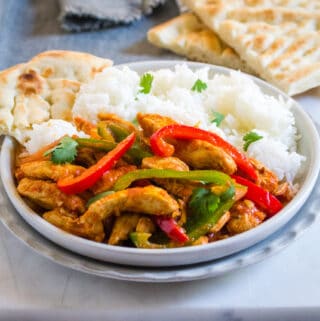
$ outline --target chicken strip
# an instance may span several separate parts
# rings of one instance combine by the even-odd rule
[[[195,169],[214,169],[221,170],[228,174],[232,174],[237,170],[237,166],[231,156],[225,152],[222,148],[215,146],[207,142],[199,140],[177,140],[171,139],[167,141],[175,147],[174,155]],[[175,124],[176,122],[170,118],[154,114],[144,114],[138,113],[137,118],[146,136],[151,136],[154,132],[163,127],[171,124]]]
[[[19,177],[25,177],[44,180],[49,179],[56,181],[61,178],[68,176],[78,176],[86,169],[80,166],[69,164],[63,164],[61,165],[55,164],[50,161],[34,161],[32,162],[28,162],[21,165],[19,171]]]
[[[59,216],[67,216],[71,218],[75,218],[79,217],[78,213],[67,210],[66,209],[62,207],[57,207],[59,208],[56,208],[51,211],[48,212],[52,212]]]
[[[179,171],[189,171],[189,169],[188,165],[178,158],[174,157],[160,157],[154,156],[152,157],[147,157],[142,160],[142,168],[150,169],[154,168],[155,169],[171,169]]]
[[[116,124],[126,129],[130,132],[137,132],[137,130],[135,126],[131,123],[128,121],[121,118],[115,114],[111,113],[99,113],[98,116],[101,121],[105,121],[107,125],[108,124]]]
[[[127,240],[131,232],[135,231],[137,225],[140,218],[140,214],[126,213],[118,217],[117,217],[113,226],[111,234],[108,241],[108,244],[113,245],[117,245],[121,243],[121,241]]]
[[[94,138],[98,139],[102,138],[98,135],[97,130],[97,126],[94,124],[80,117],[75,117],[73,120],[76,126],[79,131],[82,131],[87,134],[91,137]]]
[[[161,128],[172,124],[178,124],[172,118],[164,116],[162,116],[158,114],[148,114],[138,113],[137,115],[137,119],[140,125],[143,130],[143,134],[147,137],[149,137],[155,132]]]
[[[136,232],[143,233],[151,233],[151,234],[155,232],[156,230],[156,226],[154,222],[148,217],[142,216],[139,220],[136,226]]]
[[[199,187],[199,184],[180,180],[172,179],[161,179],[152,179],[156,184],[162,187],[172,194],[180,198],[185,201],[190,197],[194,188]],[[154,168],[155,169],[171,169],[181,171],[189,171],[189,166],[179,159],[175,157],[159,157],[155,156],[153,157],[148,157],[143,159],[142,164],[142,168],[150,169]]]
[[[36,180],[27,178],[23,178],[19,183],[17,189],[20,194],[25,197],[42,207],[46,209],[53,209],[59,207],[63,207],[69,210],[81,213],[85,212],[85,201],[76,195],[67,195],[60,191],[55,183],[41,180]]]
[[[231,215],[229,211],[228,211],[223,214],[215,225],[210,229],[210,233],[216,233],[220,231],[230,219]]]
[[[201,236],[201,237],[194,241],[192,243],[193,246],[200,245],[208,244],[209,241],[207,236]]]
[[[75,162],[85,167],[89,167],[95,164],[100,157],[100,154],[105,154],[105,152],[101,152],[87,147],[81,147],[77,149],[77,155],[75,161]]]
[[[107,171],[99,181],[92,187],[92,191],[96,194],[106,191],[111,189],[115,183],[120,177],[129,172],[137,169],[137,167],[133,165],[126,165],[128,166],[123,166],[116,168],[111,169]]]
[[[272,193],[274,193],[278,188],[279,182],[278,178],[275,173],[274,173],[264,165],[256,159],[250,158],[251,163],[257,171],[258,178],[256,183],[263,188]]]
[[[72,219],[68,217],[59,217],[47,213],[43,216],[46,220],[68,232],[94,240],[98,242],[102,242],[105,236],[103,222],[110,216],[114,214],[118,215],[122,212],[127,212],[142,213],[154,215],[170,215],[179,209],[178,203],[164,190],[155,186],[149,185],[150,186],[131,188],[113,193],[102,198],[91,204],[87,211],[78,219]]]
[[[265,220],[266,215],[263,211],[258,210],[253,202],[249,200],[241,200],[236,203],[230,210],[231,217],[226,226],[229,233],[233,235],[241,233],[251,229],[255,227]]]
[[[213,169],[220,170],[230,175],[236,172],[237,168],[236,164],[230,155],[225,152],[222,148],[215,146],[207,142],[198,140],[193,140],[191,141],[179,141],[175,146],[175,151],[174,155],[179,158],[186,162],[187,164],[196,169]]]
[[[288,203],[294,196],[297,192],[298,188],[297,185],[293,185],[293,186],[287,182],[286,182],[279,184],[276,190],[273,191],[273,194],[283,203]]]

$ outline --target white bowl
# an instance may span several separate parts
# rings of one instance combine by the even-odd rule
[[[114,246],[98,243],[75,236],[61,230],[50,224],[29,208],[17,192],[13,174],[16,142],[12,139],[6,136],[2,146],[0,162],[0,173],[6,191],[15,208],[26,221],[41,234],[55,243],[74,252],[103,261],[138,266],[174,266],[192,264],[211,260],[232,254],[249,247],[266,238],[287,223],[299,210],[305,202],[313,189],[318,175],[320,164],[320,146],[318,133],[310,118],[296,102],[292,100],[293,106],[293,111],[298,131],[302,136],[298,143],[298,151],[306,157],[305,170],[299,181],[300,187],[299,191],[292,201],[276,215],[255,228],[227,239],[200,246],[166,249],[142,249]],[[165,68],[172,68],[182,61],[150,61],[126,64],[132,69],[142,74],[147,71]],[[291,99],[274,87],[256,78],[251,77],[265,93],[278,97],[282,96],[285,100]],[[198,63],[187,62],[188,66],[193,69],[209,66],[213,73],[229,74],[230,70],[226,68]]]

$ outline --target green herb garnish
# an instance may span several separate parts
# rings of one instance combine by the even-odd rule
[[[261,136],[258,134],[252,131],[250,132],[248,132],[243,138],[244,143],[245,142],[243,147],[244,151],[247,151],[250,144],[259,140],[263,138],[263,136]]]
[[[77,150],[78,142],[73,139],[67,136],[63,138],[57,146],[49,150],[44,153],[44,156],[49,156],[47,155],[51,154],[51,161],[56,164],[71,163],[75,158],[77,154]]]
[[[140,84],[141,89],[140,89],[139,93],[143,93],[146,94],[150,93],[152,85],[153,80],[154,76],[149,73],[146,73],[141,77]]]
[[[218,112],[213,112],[213,116],[214,116],[213,120],[211,120],[211,123],[216,123],[216,126],[218,126],[218,128],[223,120],[224,120],[225,116],[222,114]]]
[[[200,236],[207,234],[216,223],[217,223],[224,213],[230,209],[234,202],[234,198],[235,190],[233,186],[231,186],[224,192],[218,196],[209,189],[203,188],[198,188],[194,190],[191,196],[189,201],[187,213],[188,217],[185,226],[186,230],[191,241],[197,240]]]
[[[198,188],[193,191],[193,192],[188,205],[192,213],[192,217],[190,219],[198,220],[197,219],[197,217],[207,216],[214,213],[216,209],[217,209],[220,202],[220,197],[212,193],[209,189],[203,188]]]
[[[200,93],[204,90],[207,89],[207,84],[199,79],[194,83],[194,84],[191,90],[194,91],[196,91]]]

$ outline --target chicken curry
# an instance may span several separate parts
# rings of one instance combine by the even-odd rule
[[[156,114],[146,114],[138,113],[134,123],[123,120],[113,114],[100,114],[98,123],[94,124],[80,118],[75,119],[76,127],[87,134],[89,138],[70,137],[66,136],[33,154],[29,155],[21,148],[17,153],[15,174],[17,182],[17,190],[34,210],[45,220],[65,231],[87,239],[112,245],[133,246],[140,248],[168,248],[203,244],[227,238],[254,228],[270,217],[278,213],[285,204],[295,195],[292,186],[286,182],[280,182],[275,174],[255,159],[250,159],[216,134],[194,127],[178,124],[173,119]]]

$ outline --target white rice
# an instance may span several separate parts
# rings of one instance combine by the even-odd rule
[[[194,72],[185,65],[177,65],[174,71],[163,69],[152,73],[154,77],[151,92],[147,94],[139,93],[140,75],[126,67],[106,69],[87,84],[83,85],[77,97],[73,110],[73,116],[79,116],[93,122],[97,122],[99,112],[114,113],[125,119],[131,121],[135,119],[137,112],[156,113],[171,117],[178,122],[189,125],[196,125],[203,129],[215,132],[242,150],[243,146],[243,136],[250,131],[254,131],[262,135],[263,139],[251,144],[246,155],[256,158],[276,173],[280,179],[284,178],[290,182],[296,177],[304,157],[296,153],[297,133],[294,119],[289,102],[263,94],[258,86],[249,78],[239,72],[232,72],[230,76],[218,75],[210,78],[207,67]],[[198,78],[207,83],[207,88],[200,93],[190,90]],[[224,115],[224,119],[219,128],[212,121],[214,112],[218,112]]]
[[[79,132],[74,125],[66,121],[56,119],[52,119],[48,121],[40,124],[34,124],[32,130],[26,131],[26,138],[24,138],[28,141],[24,144],[26,148],[29,153],[33,153],[40,149],[41,147],[45,146],[58,139],[65,135],[70,135],[68,136],[76,135],[82,137],[87,137],[83,132]]]

